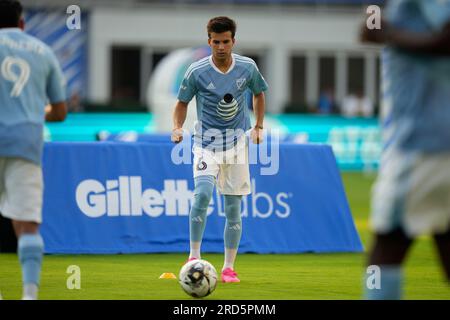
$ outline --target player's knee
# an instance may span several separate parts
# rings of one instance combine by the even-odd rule
[[[377,234],[377,242],[381,245],[385,247],[391,248],[394,247],[409,247],[413,239],[407,236],[407,235],[402,228],[397,228],[392,231],[388,233],[384,234]]]
[[[13,226],[17,237],[19,237],[23,234],[34,234],[38,233],[39,229],[39,224],[35,222],[21,221],[13,220]]]
[[[241,208],[240,204],[231,204],[226,207],[227,211],[227,216],[230,220],[237,221],[241,221]]]
[[[209,183],[205,182],[202,182],[197,185],[195,189],[194,196],[195,201],[194,205],[198,207],[204,208],[208,206],[211,199],[213,190],[213,186]]]
[[[400,265],[403,261],[412,243],[413,239],[408,237],[402,229],[398,228],[388,233],[380,234],[376,234],[374,246],[369,257],[369,264],[384,265]]]
[[[211,199],[212,194],[213,193],[208,190],[202,190],[195,193],[194,197],[195,201],[195,205],[199,207],[204,207],[208,206]]]
[[[194,202],[194,206],[204,208],[208,206],[212,196],[212,194],[214,187],[214,177],[212,176],[200,176],[202,177],[198,177],[195,179]]]

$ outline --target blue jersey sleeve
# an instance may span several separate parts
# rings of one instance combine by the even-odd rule
[[[250,83],[250,89],[254,95],[260,94],[261,92],[266,91],[269,86],[268,86],[266,81],[259,71],[257,67],[255,66],[252,71],[252,75]]]
[[[249,87],[253,94],[256,95],[268,89],[268,86],[264,78],[261,74],[258,69],[255,64],[255,66],[253,66],[252,71],[251,80],[249,84]]]
[[[417,2],[421,10],[423,15],[429,25],[435,30],[441,30],[445,24],[450,22],[450,0],[422,0]]]
[[[192,68],[189,68],[186,73],[179,88],[178,99],[179,100],[186,103],[190,102],[191,100],[197,92],[198,91],[195,80],[194,74],[190,69]]]
[[[49,51],[50,70],[47,81],[47,87],[46,89],[48,98],[50,103],[54,103],[61,102],[66,100],[66,81],[59,63],[56,57],[53,52]]]

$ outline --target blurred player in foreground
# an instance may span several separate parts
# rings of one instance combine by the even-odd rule
[[[37,299],[44,245],[43,240],[39,233],[39,225],[42,221],[43,176],[41,166],[43,143],[43,121],[62,121],[66,118],[65,86],[61,69],[54,54],[48,46],[24,32],[24,23],[21,4],[14,0],[0,0],[0,194],[0,214],[11,219],[18,239],[18,254],[22,270],[23,286],[23,300]],[[49,101],[50,105],[48,112],[44,110]]]
[[[245,93],[249,88],[253,94],[256,123],[250,134],[255,143],[261,143],[265,104],[264,91],[268,88],[253,59],[231,53],[235,42],[236,23],[227,17],[217,17],[210,20],[207,26],[208,43],[212,51],[211,55],[192,64],[187,71],[181,85],[174,113],[174,126],[171,140],[176,143],[182,140],[182,129],[186,116],[189,101],[196,95],[197,107],[197,122],[195,128],[193,173],[195,182],[194,201],[190,214],[190,253],[189,260],[200,258],[200,248],[206,223],[207,212],[217,178],[217,185],[220,192],[224,197],[226,220],[224,233],[225,255],[221,278],[223,282],[240,282],[234,269],[234,264],[242,232],[241,209],[241,197],[250,193],[250,179],[247,152],[247,142],[245,132],[251,128]],[[244,161],[240,161],[243,155]]]
[[[442,0],[399,0],[390,2],[385,10],[385,17],[380,30],[363,28],[362,40],[387,45],[382,54],[383,107],[382,114],[382,127],[384,147],[379,174],[373,191],[371,224],[375,231],[375,243],[370,252],[368,264],[380,266],[381,289],[366,289],[365,299],[402,299],[402,274],[401,266],[415,237],[425,233],[433,235],[447,279],[450,282],[450,1]]]

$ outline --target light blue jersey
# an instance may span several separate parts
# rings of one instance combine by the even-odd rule
[[[394,146],[406,151],[441,152],[450,151],[450,58],[438,58],[425,55],[420,55],[388,47],[382,53],[383,103],[383,128],[385,147]],[[396,27],[415,32],[435,32],[441,30],[446,23],[450,21],[450,0],[398,0],[390,1],[386,9],[388,21]]]
[[[63,75],[57,59],[50,48],[42,42],[16,28],[0,29],[0,157],[19,157],[33,162],[37,164],[41,163],[43,140],[43,126],[45,119],[45,106],[49,103],[62,102],[66,100],[66,95]]]
[[[194,63],[189,67],[181,84],[177,100],[187,103],[196,95],[197,111],[197,122],[195,130],[195,145],[217,149],[228,149],[232,147],[240,135],[250,128],[250,121],[246,95],[248,89],[255,95],[267,90],[268,86],[253,60],[236,54],[232,54],[232,64],[226,73],[221,72],[214,64],[211,55]]]

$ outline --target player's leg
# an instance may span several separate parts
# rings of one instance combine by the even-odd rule
[[[242,233],[241,205],[242,195],[224,195],[224,201],[226,220],[224,231],[225,255],[224,260],[224,264],[222,270],[229,269],[234,270],[234,264],[236,257]]]
[[[38,233],[39,231],[39,224],[35,222],[29,221],[24,221],[12,220],[12,224],[16,235],[19,238],[21,235],[26,234],[31,234]]]
[[[447,197],[443,196],[448,190],[448,181],[450,181],[447,171],[449,156],[414,154],[409,154],[395,159],[391,163],[395,165],[389,167],[390,171],[383,171],[384,175],[377,182],[375,190],[373,223],[375,228],[378,231],[374,247],[370,254],[369,265],[379,265],[381,273],[381,289],[366,289],[366,297],[370,299],[401,299],[402,280],[403,276],[401,265],[415,236],[431,231],[439,230],[444,225],[449,225]],[[394,230],[388,233],[381,233],[382,229]],[[396,229],[391,226],[398,226]]]
[[[385,299],[390,300],[401,299],[403,278],[402,264],[413,241],[409,235],[411,233],[406,234],[406,227],[410,227],[412,223],[416,223],[416,218],[411,216],[411,199],[412,191],[417,175],[416,165],[419,157],[415,154],[407,154],[390,147],[383,155],[380,170],[373,191],[372,204],[371,225],[375,232],[374,242],[369,254],[368,261],[369,266],[376,265],[380,270],[379,277],[381,288],[369,286],[367,282],[372,275],[367,273],[364,283],[365,299]]]
[[[43,191],[42,170],[38,165],[21,159],[8,159],[4,171],[5,191],[2,196],[0,203],[0,209],[5,216],[13,219],[13,224],[18,240],[18,255],[22,270],[23,288],[23,299],[37,299],[39,285],[44,246],[42,238],[39,232],[38,227],[41,222],[42,197]]]
[[[368,261],[369,265],[398,265],[402,264],[411,245],[414,239],[409,238],[403,231],[402,229],[398,228],[393,231],[386,234],[375,234],[375,241],[372,249],[370,252],[369,259]]]
[[[369,255],[368,265],[370,266],[374,265],[380,267],[380,278],[381,288],[368,288],[366,284],[365,288],[366,292],[365,297],[370,300],[397,300],[402,298],[402,291],[403,275],[402,264],[405,259],[413,240],[407,237],[403,231],[399,228],[386,234],[378,234],[375,236],[374,245]]]
[[[433,165],[435,169],[433,173],[429,173],[429,175],[434,177],[438,176],[442,179],[439,183],[437,182],[435,192],[431,193],[431,198],[426,202],[429,203],[431,202],[435,205],[429,209],[436,213],[435,214],[443,219],[436,218],[434,230],[434,238],[440,260],[446,276],[447,281],[450,285],[450,206],[450,152],[437,157],[439,163]],[[447,230],[441,229],[447,226]]]
[[[411,224],[417,231],[423,233],[421,227],[429,233],[433,234],[442,266],[450,284],[450,153],[446,152],[441,154],[436,154],[422,155],[420,165],[417,170],[418,176],[415,180],[414,189],[412,189],[413,195],[411,202],[411,217],[416,219],[419,223]]]
[[[240,282],[234,269],[234,265],[236,258],[242,233],[241,206],[241,202],[242,196],[250,193],[250,179],[248,159],[248,152],[245,135],[240,139],[244,142],[237,146],[233,156],[234,160],[231,164],[221,164],[218,180],[218,188],[224,196],[226,219],[224,234],[224,265],[222,271],[222,282]]]
[[[214,158],[209,150],[205,150],[194,146],[193,154],[194,153],[193,171],[195,187],[194,192],[194,202],[191,208],[189,217],[190,243],[190,251],[189,260],[196,258],[197,259],[201,259],[201,244],[206,224],[207,212],[209,204],[211,200],[214,188],[216,182],[216,178],[219,168]]]
[[[447,281],[450,285],[450,228],[447,232],[439,234],[434,234],[434,238],[438,251],[442,266],[443,266]]]
[[[194,258],[201,259],[201,251],[200,253],[202,239],[206,224],[207,210],[213,193],[215,182],[215,177],[211,175],[202,175],[194,178],[195,185],[194,194],[194,202],[191,208],[189,217],[190,219],[189,223],[190,231],[190,251],[189,260]]]
[[[30,300],[37,299],[38,290],[40,282],[40,277],[44,246],[43,240],[39,232],[39,223],[13,220],[13,224],[18,240],[18,254],[22,269],[23,289],[23,299]]]

